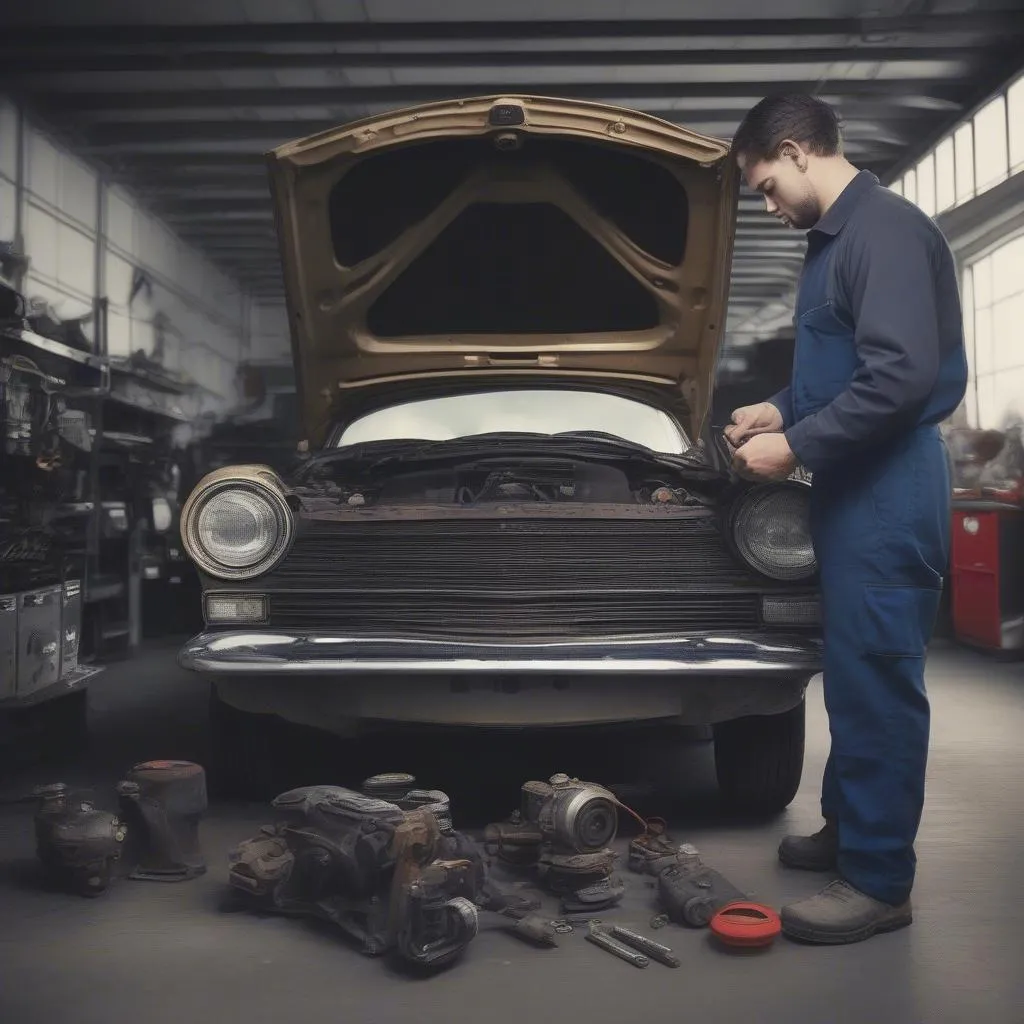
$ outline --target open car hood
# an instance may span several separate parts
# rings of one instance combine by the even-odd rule
[[[268,159],[285,276],[297,383],[306,434],[312,447],[321,444],[346,394],[423,377],[515,374],[656,381],[679,394],[690,414],[684,425],[696,437],[707,411],[717,348],[724,324],[738,181],[726,144],[638,112],[588,102],[507,95],[440,102],[388,113],[281,146]]]

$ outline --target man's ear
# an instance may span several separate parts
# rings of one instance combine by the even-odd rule
[[[785,139],[781,144],[779,148],[779,155],[780,159],[787,159],[791,161],[796,165],[797,169],[804,173],[807,169],[808,163],[807,153],[799,143],[791,139]]]

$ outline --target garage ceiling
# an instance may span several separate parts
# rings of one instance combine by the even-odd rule
[[[175,229],[269,302],[283,297],[262,153],[284,142],[383,110],[442,98],[513,91],[565,95],[631,106],[712,135],[729,138],[745,111],[768,91],[809,90],[836,104],[846,123],[849,156],[882,176],[922,149],[1019,67],[1024,49],[1024,10],[1018,0],[990,3],[865,0],[778,0],[768,7],[745,0],[642,0],[575,3],[564,0],[522,0],[514,5],[455,0],[431,4],[381,0],[359,2],[243,0],[182,0],[172,5],[100,0],[74,5],[58,0],[36,0],[0,14],[0,90],[10,92],[86,156],[109,168],[112,177],[132,186]],[[803,238],[764,216],[756,196],[742,197],[729,321],[734,328],[792,287],[802,258]]]

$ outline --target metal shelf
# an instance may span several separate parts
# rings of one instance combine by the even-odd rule
[[[100,577],[96,583],[88,582],[83,597],[86,604],[96,603],[122,596],[126,590],[126,585],[124,581],[117,578],[113,579],[108,575]]]
[[[192,391],[194,387],[191,383],[175,379],[160,371],[134,365],[129,360],[118,358],[110,358],[109,363],[112,372],[134,378],[149,387],[168,394],[184,395]]]
[[[6,326],[0,326],[0,335],[38,349],[52,355],[69,360],[78,364],[100,370],[104,360],[93,354],[84,352],[27,330]]]
[[[169,408],[134,400],[126,395],[112,393],[106,396],[106,400],[140,412],[182,423],[191,422],[191,418],[179,411]]]

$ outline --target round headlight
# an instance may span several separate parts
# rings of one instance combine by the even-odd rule
[[[779,581],[793,582],[808,579],[816,572],[817,566],[809,528],[809,488],[803,484],[784,483],[755,487],[741,496],[730,515],[732,539],[738,554],[749,567],[766,576]]]
[[[266,572],[283,556],[291,542],[293,523],[291,512],[283,496],[274,490],[246,481],[227,479],[198,492],[190,502],[183,524],[183,542],[190,556],[201,570],[218,578],[235,580],[251,578]]]

